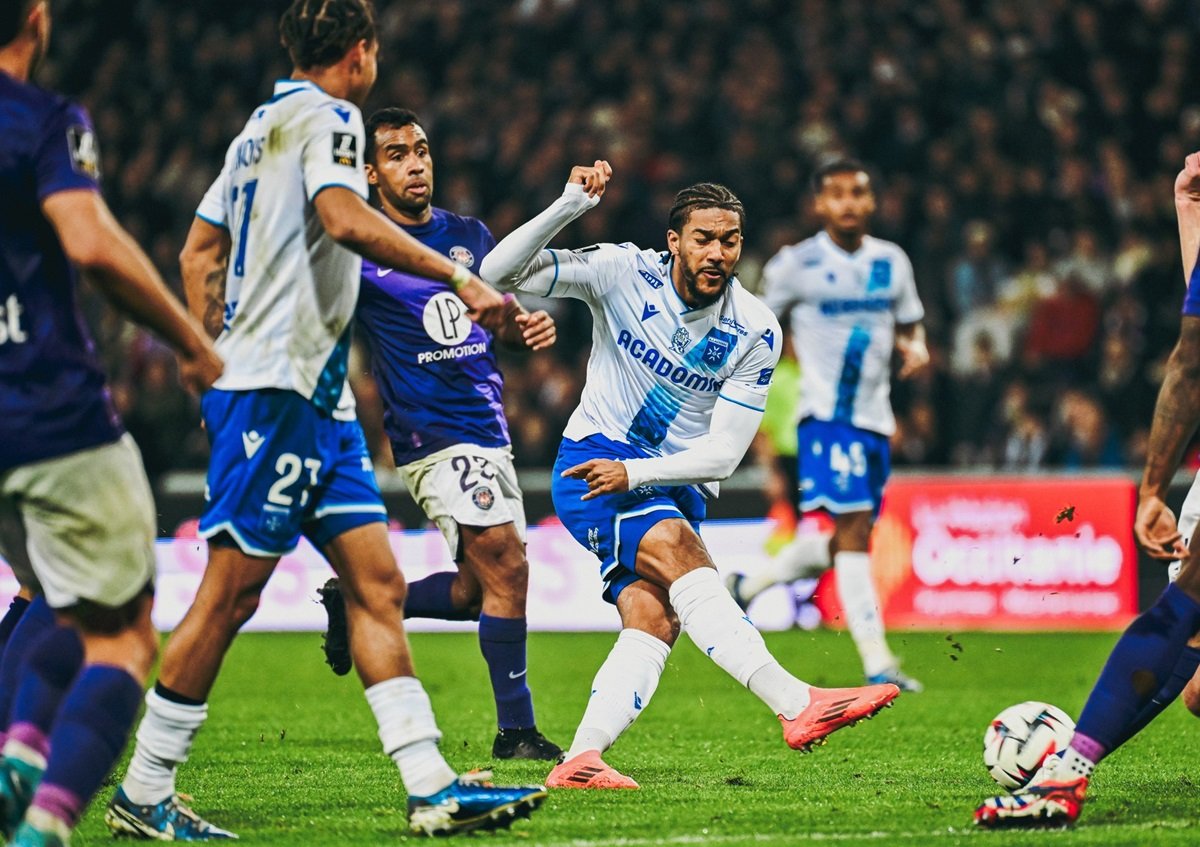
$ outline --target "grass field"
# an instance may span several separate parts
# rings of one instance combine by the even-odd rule
[[[1197,725],[1178,704],[1101,768],[1081,824],[1073,831],[993,833],[975,831],[970,823],[973,807],[995,787],[980,763],[983,727],[1002,707],[1026,699],[1045,699],[1077,714],[1115,635],[909,634],[894,637],[909,670],[927,683],[927,693],[907,696],[875,720],[835,734],[828,745],[806,757],[784,747],[777,722],[762,705],[681,638],[653,703],[607,758],[642,783],[638,792],[555,791],[533,821],[519,822],[511,833],[471,836],[486,843],[584,847],[652,845],[899,844],[906,845],[1193,845],[1197,843]],[[322,665],[317,635],[245,635],[236,643],[212,699],[211,716],[179,781],[202,813],[256,845],[381,845],[406,840],[404,801],[393,765],[380,752],[374,726],[355,677],[336,678]],[[435,705],[448,758],[457,768],[493,767],[498,781],[540,781],[548,769],[538,764],[490,763],[494,719],[484,668],[473,635],[414,635],[418,667]],[[612,634],[537,634],[531,638],[531,676],[541,728],[565,747],[585,704],[590,679],[612,643]],[[766,636],[780,660],[816,685],[855,683],[858,662],[847,635],[791,632]],[[73,842],[76,846],[109,843],[97,802]]]

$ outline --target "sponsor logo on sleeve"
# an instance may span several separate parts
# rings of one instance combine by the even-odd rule
[[[333,151],[332,158],[334,164],[347,167],[358,168],[359,164],[358,160],[357,139],[353,133],[334,132],[333,137]]]
[[[82,125],[73,125],[67,129],[67,140],[73,170],[93,180],[99,180],[100,176],[98,147],[96,142],[95,133],[87,127]]]
[[[639,268],[638,273],[653,289],[660,289],[664,284],[662,279],[655,275]]]
[[[761,370],[756,384],[760,386],[765,386],[770,384],[773,377],[774,369],[773,367],[771,368],[765,368]]]

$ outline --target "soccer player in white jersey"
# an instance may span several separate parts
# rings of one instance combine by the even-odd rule
[[[923,312],[908,257],[898,245],[866,234],[876,203],[868,173],[859,162],[839,158],[821,166],[814,175],[815,209],[824,226],[820,234],[783,249],[766,265],[764,299],[778,317],[788,317],[802,369],[798,445],[801,512],[824,510],[833,517],[833,533],[802,533],[773,559],[769,568],[753,576],[732,575],[726,584],[742,609],[771,585],[818,575],[832,564],[848,627],[859,652],[868,683],[892,682],[909,692],[921,691],[920,683],[900,671],[899,663],[887,644],[880,606],[871,574],[868,545],[890,468],[889,438],[896,428],[890,401],[890,369],[893,347],[900,352],[902,380],[919,372],[929,361],[922,324]]]
[[[529,814],[546,795],[543,787],[502,789],[454,774],[436,747],[440,737],[428,697],[415,676],[401,617],[406,585],[388,545],[386,515],[346,381],[351,322],[359,290],[360,257],[454,284],[462,300],[484,321],[502,312],[502,298],[459,264],[420,245],[367,204],[363,127],[359,106],[375,81],[377,45],[373,8],[368,0],[296,0],[281,18],[280,32],[295,69],[292,78],[277,82],[273,98],[255,109],[228,151],[222,172],[202,202],[180,259],[190,307],[212,319],[219,300],[225,304],[216,346],[230,364],[201,408],[212,449],[201,535],[209,541],[209,559],[196,599],[166,645],[159,680],[149,695],[130,767],[105,816],[114,833],[158,840],[213,840],[233,836],[201,820],[178,799],[174,778],[207,714],[206,702],[224,655],[241,625],[251,616],[279,558],[296,547],[303,533],[322,551],[340,577],[350,627],[351,651],[386,752],[395,760],[407,791],[410,829],[428,834],[507,826],[514,816]]]
[[[555,234],[598,202],[612,172],[606,162],[574,168],[561,198],[500,242],[482,263],[481,274],[496,285],[545,296],[578,298],[590,306],[594,321],[592,350],[584,393],[566,428],[553,475],[552,494],[557,514],[576,540],[598,556],[605,598],[616,605],[624,628],[592,684],[592,694],[571,747],[546,781],[553,788],[636,788],[638,783],[607,765],[600,757],[648,705],[681,627],[701,650],[762,700],[782,722],[785,740],[793,749],[808,750],[835,730],[876,713],[900,693],[892,683],[854,689],[817,689],[792,676],[771,655],[758,631],[725,591],[698,532],[707,500],[740,463],[758,428],[781,342],[777,319],[732,276],[743,246],[744,211],[738,198],[724,186],[702,183],[679,192],[670,213],[666,251],[642,250],[631,244],[604,244],[576,251],[545,249]]]

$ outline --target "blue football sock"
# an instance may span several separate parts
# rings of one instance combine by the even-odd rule
[[[525,618],[500,618],[481,613],[479,621],[479,637],[481,650],[489,669],[497,709],[498,725],[500,729],[530,728],[535,726],[532,698],[527,682],[526,648],[527,626]]]
[[[51,752],[48,765],[33,801],[34,806],[43,808],[73,827],[84,808],[108,775],[124,747],[141,702],[142,688],[132,676],[122,669],[104,665],[90,665],[83,670],[63,700],[50,739]]]
[[[41,595],[28,602],[27,607],[15,625],[5,644],[0,663],[0,726],[6,727],[9,722],[11,705],[15,695],[22,666],[32,647],[44,633],[57,625],[55,615]]]
[[[1080,715],[1077,732],[1096,742],[1107,754],[1130,736],[1129,730],[1150,702],[1169,682],[1189,641],[1200,629],[1200,606],[1175,584],[1170,584],[1151,608],[1134,620],[1116,644]]]
[[[15,738],[36,749],[44,746],[63,698],[77,675],[84,659],[83,643],[76,630],[61,625],[42,635],[31,648],[22,669],[11,710],[9,730],[10,739]]]
[[[1141,709],[1133,723],[1113,745],[1112,749],[1115,749],[1137,734],[1172,703],[1182,692],[1200,665],[1200,648],[1187,646],[1180,655],[1173,672],[1166,682],[1150,701]]]
[[[405,618],[421,617],[455,621],[477,620],[479,616],[468,609],[459,609],[454,607],[452,597],[452,586],[458,574],[452,571],[436,573],[408,584],[404,612]]]

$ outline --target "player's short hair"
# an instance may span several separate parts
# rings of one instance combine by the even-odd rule
[[[281,41],[295,67],[301,70],[335,64],[360,40],[376,41],[375,11],[371,0],[295,0],[280,19],[279,29]]]
[[[38,0],[3,0],[3,10],[0,14],[0,47],[5,46],[14,41],[21,32],[30,11]]]
[[[819,163],[813,172],[811,178],[811,186],[814,194],[820,193],[823,189],[826,178],[834,175],[848,173],[866,173],[870,179],[870,173],[866,166],[860,161],[851,157],[838,156],[830,158]]]
[[[668,223],[669,229],[679,234],[687,223],[693,211],[709,208],[717,208],[735,212],[739,219],[739,227],[745,232],[745,211],[742,202],[728,187],[714,183],[698,183],[679,191],[669,212]]]
[[[411,125],[421,126],[421,122],[417,114],[411,110],[399,107],[386,107],[375,111],[368,119],[365,126],[366,144],[365,161],[373,163],[376,150],[375,135],[380,128],[400,128]]]

